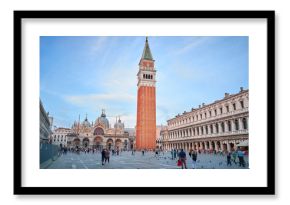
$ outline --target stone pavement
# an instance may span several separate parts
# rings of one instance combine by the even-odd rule
[[[151,152],[146,152],[143,157],[141,152],[137,152],[133,155],[129,152],[123,152],[119,154],[121,155],[110,156],[110,162],[102,166],[101,159],[101,153],[82,153],[78,154],[69,152],[66,154],[62,155],[56,160],[46,168],[49,169],[180,169],[180,167],[177,167],[177,159],[171,160],[171,152],[167,152],[161,153],[155,157],[155,153]],[[199,154],[197,160],[196,169],[243,169],[248,168],[248,157],[245,157],[246,167],[239,167],[238,163],[236,164],[232,163],[232,166],[227,166],[226,161],[226,156],[210,154]],[[187,152],[187,164],[188,168],[192,168],[192,163],[190,158]]]

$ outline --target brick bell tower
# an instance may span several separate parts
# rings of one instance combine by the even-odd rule
[[[139,63],[138,82],[137,87],[138,85],[137,106],[137,114],[136,137],[136,149],[156,149],[156,90],[155,86],[156,82],[156,71],[154,67],[154,61],[150,49],[148,41],[148,37],[146,37],[145,45],[142,56]]]

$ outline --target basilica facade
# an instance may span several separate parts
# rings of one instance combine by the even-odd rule
[[[130,133],[126,131],[124,124],[119,117],[114,126],[115,127],[110,127],[109,121],[107,118],[104,110],[102,110],[102,114],[95,121],[90,123],[87,117],[81,122],[79,121],[75,121],[70,129],[64,128],[60,128],[56,129],[52,136],[52,141],[53,143],[61,146],[65,146],[69,148],[73,148],[77,147],[84,148],[91,148],[95,149],[100,150],[104,148],[111,149],[120,149],[127,150],[131,149],[134,145],[134,136],[130,135]],[[61,142],[58,139],[66,140]]]
[[[249,137],[248,131],[249,109],[248,111],[249,103],[249,92],[241,87],[239,93],[233,94],[225,93],[224,98],[207,105],[204,103],[197,108],[192,108],[192,110],[188,112],[185,111],[183,114],[179,114],[175,117],[167,121],[167,126],[161,130],[161,134],[162,146],[164,150],[178,149],[191,150],[189,149],[198,150],[225,151],[231,151],[236,149],[239,143],[247,141]]]

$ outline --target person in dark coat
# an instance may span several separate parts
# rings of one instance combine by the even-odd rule
[[[196,167],[197,156],[197,152],[193,150],[191,152],[191,156],[190,154],[192,161],[192,168],[195,169]]]
[[[108,162],[109,164],[110,155],[110,151],[108,150],[106,150],[105,155],[105,162]]]
[[[106,150],[104,148],[101,153],[102,163],[103,166],[105,161]]]
[[[185,169],[183,168],[187,169],[186,162],[186,154],[183,150],[182,148],[178,155],[179,156],[179,160],[181,160],[182,164],[182,169]]]
[[[227,155],[227,166],[231,165],[229,166],[233,165],[231,163],[231,152],[228,152]]]

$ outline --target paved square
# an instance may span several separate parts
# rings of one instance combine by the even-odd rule
[[[116,155],[110,156],[110,162],[102,165],[100,153],[88,153],[86,154],[82,152],[79,154],[69,152],[62,155],[53,162],[46,168],[51,169],[181,169],[177,165],[177,159],[172,160],[170,152],[161,153],[157,156],[152,152],[146,152],[143,157],[141,152],[136,152],[134,156],[130,151],[126,152],[121,152],[120,155]],[[226,157],[219,154],[199,154],[197,158],[196,169],[242,169],[249,168],[248,163],[248,156],[245,157],[246,167],[240,167],[238,163],[238,158],[236,164],[232,162],[232,166],[227,166],[227,162]],[[187,164],[188,168],[192,168],[192,162],[187,152]]]

